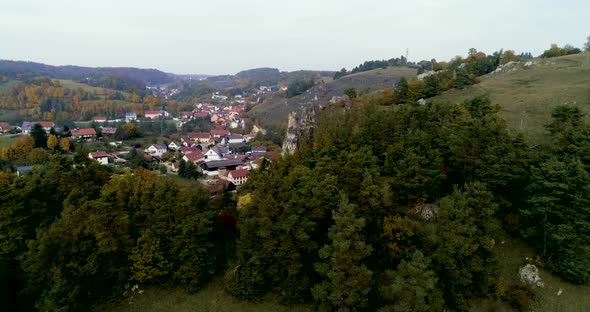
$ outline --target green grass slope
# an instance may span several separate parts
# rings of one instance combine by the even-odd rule
[[[221,312],[264,312],[268,311],[277,312],[285,312],[289,311],[298,312],[312,312],[311,307],[306,305],[285,306],[280,304],[276,298],[271,295],[267,296],[261,300],[252,302],[242,301],[231,296],[224,290],[222,280],[217,278],[197,293],[190,294],[180,289],[162,288],[148,288],[140,294],[138,290],[118,302],[112,304],[99,307],[94,311],[99,312],[132,312],[136,311],[147,312],[167,312],[171,311],[180,312],[208,312],[212,311]]]
[[[507,66],[499,73],[490,74],[480,78],[481,83],[462,90],[450,90],[432,99],[434,101],[460,102],[479,95],[489,95],[493,102],[501,105],[501,112],[507,122],[509,128],[523,132],[530,139],[534,142],[546,142],[546,133],[544,127],[549,122],[552,109],[558,105],[569,103],[574,103],[586,112],[590,112],[590,53],[555,58],[524,61]]]
[[[109,89],[91,86],[86,84],[80,83],[70,80],[59,80],[61,85],[66,88],[68,89],[75,90],[80,88],[85,91],[87,92],[94,93],[94,92],[99,95],[104,95],[108,93],[112,93],[119,92],[125,95],[128,95],[128,93],[116,90]]]

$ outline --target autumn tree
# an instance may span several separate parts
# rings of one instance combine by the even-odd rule
[[[59,142],[60,149],[64,152],[68,152],[70,148],[70,142],[68,138],[64,137],[62,137]]]
[[[54,150],[58,144],[58,140],[55,134],[50,134],[47,140],[47,148],[50,150]]]
[[[164,256],[160,247],[160,241],[149,228],[143,231],[141,236],[137,241],[137,245],[131,251],[129,258],[131,265],[131,277],[136,281],[143,284],[155,282],[159,278],[168,274],[169,266]]]
[[[510,62],[518,61],[520,59],[516,55],[513,50],[507,50],[503,52],[500,59],[500,64],[504,65]]]
[[[21,136],[11,143],[10,147],[3,149],[4,157],[5,159],[14,161],[15,160],[22,159],[26,158],[29,153],[33,150],[34,146],[34,139],[30,136]]]

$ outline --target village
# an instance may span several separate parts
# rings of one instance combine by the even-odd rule
[[[203,183],[212,196],[227,191],[234,191],[247,181],[249,171],[256,169],[265,161],[270,161],[278,152],[269,150],[267,146],[251,144],[258,134],[263,134],[264,130],[254,126],[249,133],[245,133],[245,123],[240,116],[246,106],[239,97],[231,105],[202,103],[195,104],[193,110],[181,112],[176,116],[164,110],[154,111],[145,111],[142,115],[129,112],[120,118],[112,119],[102,116],[94,116],[91,121],[75,123],[81,127],[71,129],[61,127],[50,121],[26,121],[19,125],[10,125],[5,122],[0,123],[0,133],[7,135],[30,135],[35,124],[39,124],[49,137],[52,134],[68,138],[76,146],[87,149],[89,158],[103,165],[125,170],[132,167],[132,157],[142,157],[141,165],[162,175],[176,175],[181,177],[194,178]],[[129,128],[136,128],[143,123],[162,124],[174,122],[177,132],[167,135],[145,135],[140,138],[124,133]],[[207,125],[210,131],[183,131],[183,124],[197,122]],[[18,175],[30,170],[33,166],[21,166],[16,169]],[[190,169],[190,175],[184,172]]]

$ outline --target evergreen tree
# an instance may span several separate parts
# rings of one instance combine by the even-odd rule
[[[409,91],[409,87],[407,79],[403,77],[396,83],[395,88],[395,101],[393,101],[397,104],[403,104],[407,102],[408,101]]]
[[[578,283],[590,283],[590,222],[588,217],[590,213],[590,176],[580,161],[574,158],[561,161],[553,157],[532,169],[531,182],[527,189],[529,194],[528,205],[520,211],[522,218],[522,235],[533,243],[546,259],[551,259],[550,264],[554,271],[569,280]]]
[[[494,243],[493,236],[496,229],[492,220],[496,207],[492,200],[493,196],[482,183],[474,182],[465,185],[464,191],[457,189],[450,195],[440,200],[440,213],[437,221],[438,225],[436,237],[439,244],[434,254],[435,268],[439,277],[440,288],[445,290],[444,300],[448,306],[456,310],[464,310],[468,308],[467,300],[469,296],[486,294],[495,283],[495,269],[496,263],[492,248]]]
[[[345,195],[341,193],[339,207],[333,214],[334,223],[329,232],[330,244],[323,247],[318,251],[322,262],[315,263],[315,269],[323,278],[322,282],[313,287],[312,292],[314,298],[320,302],[322,306],[340,311],[354,311],[367,307],[368,303],[368,295],[371,289],[373,272],[367,269],[363,262],[371,253],[373,249],[366,241],[362,234],[362,230],[365,225],[365,219],[356,217],[354,212],[355,208],[353,204],[349,204],[348,200]]]
[[[402,261],[396,271],[387,271],[384,275],[384,285],[379,289],[382,297],[387,304],[378,312],[411,312],[442,311],[444,306],[443,304],[442,293],[436,286],[438,279],[433,271],[429,269],[431,260],[423,255],[421,251],[416,251],[413,255],[410,261]]]
[[[181,159],[179,163],[178,174],[181,177],[186,177],[186,165],[187,165],[185,160],[183,159]]]
[[[32,128],[29,134],[33,137],[34,141],[34,147],[37,148],[46,148],[47,146],[47,134],[43,128],[40,124],[35,124]]]

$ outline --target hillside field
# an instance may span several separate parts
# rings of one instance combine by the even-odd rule
[[[528,61],[523,61],[506,67],[502,72],[490,74],[480,78],[480,83],[462,90],[450,90],[432,99],[434,101],[462,102],[467,99],[482,95],[488,95],[493,102],[501,105],[501,112],[507,122],[508,127],[521,132],[533,142],[545,143],[546,137],[544,125],[548,124],[551,117],[551,112],[556,106],[568,103],[577,105],[585,112],[590,112],[590,53],[585,53],[555,58],[543,59],[535,59]],[[531,62],[527,67],[526,62]]]

